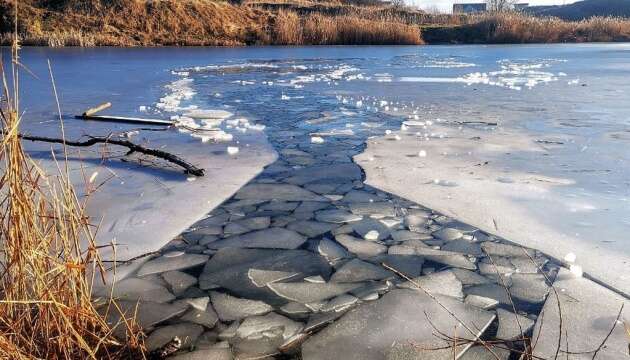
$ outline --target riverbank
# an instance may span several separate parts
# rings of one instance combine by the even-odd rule
[[[21,22],[17,25],[23,45],[44,46],[197,46],[294,45],[404,45],[456,43],[547,43],[570,42],[607,42],[630,41],[630,20],[626,19],[599,17],[573,22],[552,18],[535,17],[523,14],[435,15],[408,8],[371,3],[361,5],[350,2],[294,2],[248,1],[238,4],[205,0],[186,2],[167,1],[153,2],[119,1],[112,4],[98,1],[78,2],[68,0],[57,4],[44,6],[35,1],[20,3]],[[0,44],[7,44],[13,29],[12,6],[8,0],[1,0],[0,8]]]

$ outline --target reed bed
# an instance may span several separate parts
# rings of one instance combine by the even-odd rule
[[[276,45],[375,45],[394,44],[415,45],[423,43],[418,27],[396,22],[377,20],[371,20],[349,15],[333,16],[327,16],[319,14],[312,14],[302,17],[294,12],[281,11],[276,17],[271,38]]]
[[[18,41],[14,37],[11,50],[11,63],[7,72],[0,56],[0,167],[2,171],[0,178],[0,359],[115,359],[144,357],[140,333],[135,330],[133,319],[124,325],[128,339],[121,341],[112,336],[112,327],[106,321],[108,312],[119,311],[116,303],[109,299],[98,305],[92,302],[92,288],[103,269],[94,240],[94,230],[85,211],[85,201],[79,198],[69,180],[69,171],[65,157],[58,160],[58,172],[51,174],[44,172],[24,151],[19,133],[21,121],[19,98],[19,75],[22,67],[19,62]]]
[[[595,17],[575,22],[564,21],[557,18],[542,18],[511,13],[482,16],[472,26],[484,29],[486,41],[496,43],[548,43],[571,42],[602,42],[625,41],[630,40],[630,19]]]
[[[424,28],[423,33],[427,42],[452,43],[565,43],[588,42],[611,42],[630,41],[630,19],[606,17],[598,17],[572,22],[550,17],[536,17],[518,13],[498,13],[496,14],[481,14],[468,17],[465,22],[456,26],[440,26]]]

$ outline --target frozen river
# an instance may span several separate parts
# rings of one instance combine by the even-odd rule
[[[319,132],[324,143],[340,138],[362,144],[368,137],[383,136],[411,143],[406,153],[391,153],[387,156],[403,158],[406,168],[384,169],[403,175],[416,168],[419,172],[398,185],[391,183],[387,190],[401,195],[414,188],[417,202],[451,214],[488,231],[496,232],[524,245],[536,247],[560,259],[572,252],[586,272],[630,294],[630,173],[628,162],[630,158],[630,44],[600,44],[596,45],[491,46],[234,48],[84,49],[24,49],[22,60],[39,79],[23,75],[23,106],[27,131],[37,134],[58,132],[46,60],[51,59],[64,115],[68,117],[102,101],[112,101],[114,114],[175,119],[194,126],[202,125],[188,114],[207,109],[223,109],[248,122],[224,122],[218,146],[215,137],[175,131],[160,135],[160,145],[176,148],[183,157],[194,160],[227,147],[246,147],[238,138],[260,130],[263,126],[276,150],[282,150],[282,137],[305,132]],[[121,125],[87,123],[67,119],[70,136],[77,137],[85,133],[105,135]],[[168,175],[165,181],[186,183],[186,178]],[[212,197],[213,188],[205,188],[203,196]]]

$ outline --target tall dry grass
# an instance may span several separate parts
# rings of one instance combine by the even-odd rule
[[[272,29],[272,35],[273,43],[279,45],[382,45],[391,44],[414,45],[423,43],[418,27],[401,23],[381,20],[371,20],[349,15],[327,16],[316,13],[300,17],[296,12],[286,11],[280,11],[276,17]]]
[[[532,43],[630,41],[630,20],[617,18],[593,18],[577,22],[564,21],[556,18],[535,17],[520,13],[494,13],[470,15],[431,14],[408,8],[363,0],[246,0],[239,4],[209,0],[165,0],[161,1],[127,0],[106,1],[94,0],[62,0],[52,2],[36,1],[19,3],[26,20],[17,30],[25,44],[51,46],[106,46],[203,45],[234,46],[280,44],[285,45],[384,44],[455,43]],[[0,44],[9,44],[12,32],[12,8],[7,5],[10,0],[0,0]],[[423,34],[417,35],[420,27]]]
[[[601,42],[624,41],[630,40],[630,19],[594,17],[576,22],[570,22],[555,18],[543,18],[514,13],[505,13],[482,16],[476,26],[487,29],[487,41],[499,43],[547,43],[570,42]]]
[[[520,13],[494,13],[469,16],[464,23],[457,26],[446,26],[424,29],[425,37],[431,42],[472,43],[538,43],[609,42],[630,41],[630,19],[605,17],[595,17],[575,22],[567,21],[550,17],[535,17]]]
[[[0,71],[2,80],[0,102],[0,201],[0,359],[113,359],[133,357],[142,357],[142,347],[130,325],[128,341],[121,342],[113,336],[104,313],[117,310],[116,304],[111,302],[98,310],[91,297],[94,275],[103,271],[94,241],[94,231],[85,212],[85,203],[79,199],[69,179],[65,159],[59,159],[58,172],[52,175],[44,172],[24,151],[19,133],[21,122],[19,95],[19,79],[21,67],[19,62],[18,41],[16,36],[11,47],[11,63],[6,72],[0,56]]]

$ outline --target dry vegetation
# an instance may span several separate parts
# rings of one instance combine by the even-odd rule
[[[434,26],[423,29],[423,36],[427,42],[468,43],[551,43],[574,42],[607,42],[630,41],[630,19],[593,17],[589,19],[575,22],[564,21],[557,18],[542,18],[512,13],[504,13],[502,14],[488,14],[472,16],[466,19],[464,23],[457,26]]]
[[[156,1],[134,0],[26,0],[19,3],[25,20],[18,30],[24,44],[51,46],[101,46],[200,45],[234,46],[275,44],[280,45],[383,44],[458,43],[533,43],[611,41],[630,41],[630,20],[614,18],[593,18],[577,22],[569,22],[553,18],[542,18],[512,13],[475,15],[471,16],[459,15],[431,14],[398,6],[385,5],[375,0],[248,0],[241,3],[232,3],[210,0],[172,0]],[[12,30],[12,11],[9,0],[0,0],[0,43],[9,44]]]
[[[308,44],[315,45],[373,45],[396,44],[421,44],[422,42],[418,28],[413,26],[397,22],[392,22],[364,19],[357,16],[344,15],[334,16],[326,16],[319,14],[311,14],[301,17],[297,13],[281,11],[276,17],[272,33],[273,44],[292,45]]]
[[[20,68],[18,54],[18,42],[14,38],[9,74],[5,76],[5,66],[0,62],[1,91],[0,100],[0,167],[2,171],[0,178],[0,359],[103,359],[142,358],[142,347],[138,332],[134,331],[133,321],[124,324],[127,330],[127,341],[121,342],[113,336],[110,325],[105,320],[109,311],[118,311],[116,304],[107,300],[97,306],[91,298],[94,275],[102,271],[97,249],[94,244],[94,228],[89,224],[84,204],[77,196],[69,178],[64,159],[60,159],[58,173],[51,175],[39,169],[23,150],[19,132],[21,121],[18,96]]]

